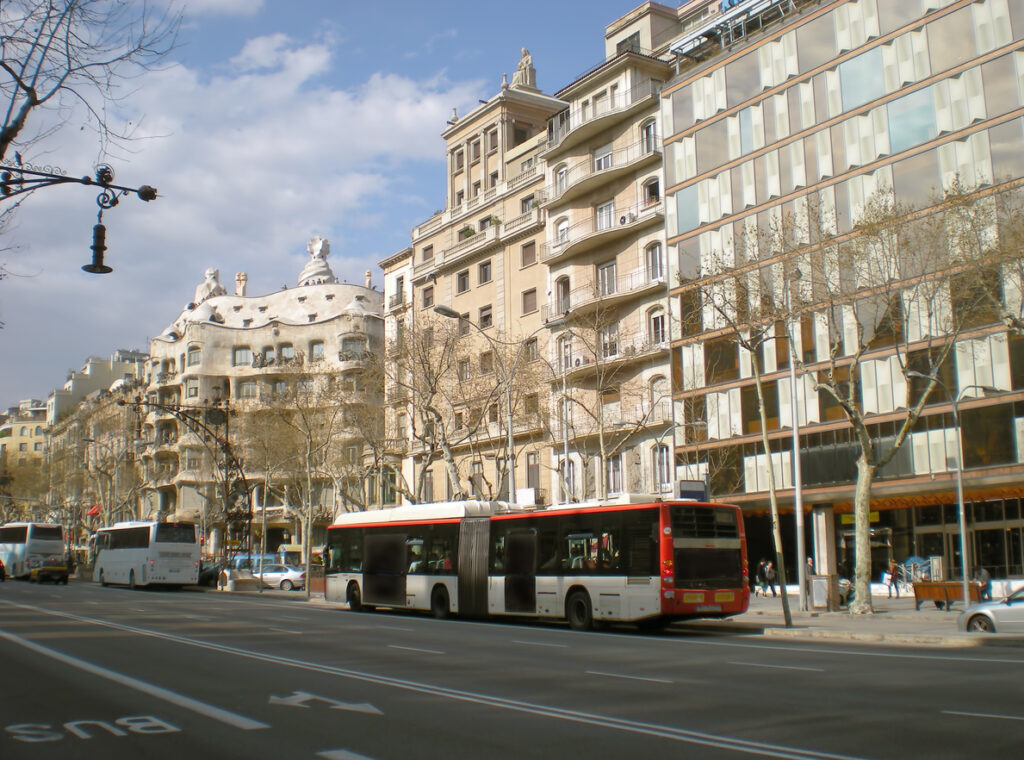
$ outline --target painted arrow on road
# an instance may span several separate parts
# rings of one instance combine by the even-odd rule
[[[270,704],[279,705],[285,705],[295,707],[308,708],[310,702],[320,702],[329,705],[330,709],[351,711],[368,714],[383,715],[382,711],[368,703],[353,704],[343,702],[301,691],[295,691],[292,695],[285,697],[271,695],[269,699]]]

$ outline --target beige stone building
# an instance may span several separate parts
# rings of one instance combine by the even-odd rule
[[[214,269],[208,269],[191,302],[168,328],[152,341],[140,421],[141,457],[145,485],[143,497],[150,513],[195,521],[203,527],[207,551],[217,553],[265,533],[271,552],[282,544],[299,543],[311,508],[313,543],[336,511],[362,507],[365,499],[360,433],[341,415],[344,405],[364,392],[361,374],[367,357],[382,342],[382,294],[371,286],[369,272],[364,286],[339,283],[327,263],[328,241],[315,237],[308,245],[310,257],[295,286],[266,295],[248,296],[246,274],[236,274],[234,294],[228,294]],[[232,528],[237,535],[225,536],[226,512],[244,509],[238,498],[247,490],[251,495],[253,523]],[[275,411],[291,410],[305,419],[298,430]],[[309,469],[303,453],[309,443]]]

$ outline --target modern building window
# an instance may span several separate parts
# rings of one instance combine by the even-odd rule
[[[482,329],[490,328],[493,324],[492,309],[490,304],[479,309],[478,326]]]
[[[536,244],[533,240],[521,246],[521,266],[524,267],[529,266],[536,263]]]
[[[594,151],[594,170],[599,171],[611,168],[613,164],[612,144],[608,144],[599,148]]]
[[[426,286],[422,292],[422,308],[431,308],[434,304],[434,290],[433,286]]]
[[[597,291],[597,296],[608,296],[616,293],[616,262],[613,260],[598,265],[596,269]]]
[[[243,347],[235,347],[233,351],[232,362],[232,366],[244,366],[251,365],[253,356],[250,347],[245,346]]]
[[[198,347],[189,347],[187,353],[187,366],[194,366],[200,364],[201,360],[201,349]]]
[[[461,294],[467,292],[470,286],[469,270],[464,270],[457,273],[456,278],[456,293]]]
[[[492,278],[492,273],[491,260],[481,262],[478,266],[478,285],[490,282]]]
[[[257,395],[257,383],[254,381],[244,381],[239,384],[239,397],[246,399],[254,399]]]
[[[881,47],[874,47],[838,66],[843,112],[849,111],[883,96],[885,92],[884,78],[880,75],[884,68],[884,61]]]
[[[609,201],[595,207],[596,225],[596,231],[610,229],[614,223],[614,201]]]
[[[323,341],[312,341],[309,346],[309,355],[311,361],[318,361],[324,359],[324,345]]]
[[[532,313],[537,310],[537,293],[536,288],[532,288],[522,293],[522,311],[523,315]]]

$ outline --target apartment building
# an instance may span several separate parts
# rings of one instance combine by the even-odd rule
[[[19,402],[18,406],[8,408],[6,412],[0,415],[0,457],[12,463],[27,464],[31,459],[41,460],[45,452],[46,434],[47,428],[45,403],[36,399],[27,399]]]
[[[108,359],[97,357],[89,357],[79,370],[69,371],[67,378],[62,387],[55,389],[47,399],[47,424],[53,425],[72,412],[87,395],[107,389],[118,380],[141,376],[143,364],[148,357],[145,352],[121,349],[117,351]]]
[[[545,306],[550,283],[540,260],[545,216],[542,208],[545,174],[540,154],[547,144],[547,119],[564,108],[566,103],[538,91],[531,57],[525,49],[510,83],[506,75],[498,93],[462,117],[454,113],[443,133],[447,159],[445,207],[412,231],[411,246],[383,261],[387,306],[386,317],[390,364],[386,390],[392,436],[406,443],[390,452],[398,479],[395,500],[433,501],[459,496],[509,498],[509,440],[512,444],[516,489],[524,501],[545,503],[551,490],[545,416],[548,388],[536,378],[550,376],[546,361]]]
[[[796,419],[808,542],[822,572],[849,571],[857,442],[835,399],[819,389],[829,371],[855,373],[862,392],[857,405],[878,445],[891,441],[910,400],[919,397],[925,373],[939,379],[903,449],[874,478],[870,514],[875,580],[886,558],[938,557],[953,578],[962,573],[956,488],[960,460],[967,503],[967,567],[985,565],[995,577],[1024,573],[1024,439],[1021,434],[1024,351],[1010,319],[977,320],[951,338],[935,325],[956,320],[962,294],[954,284],[937,293],[931,321],[908,284],[896,293],[888,323],[889,339],[858,347],[864,323],[859,292],[874,298],[893,278],[853,283],[845,270],[848,298],[838,310],[823,307],[821,283],[807,274],[815,244],[808,235],[793,250],[757,244],[763,234],[792,219],[807,230],[815,208],[837,250],[857,246],[871,225],[859,225],[879,197],[890,210],[900,203],[927,210],[965,189],[980,209],[1024,180],[1024,4],[1002,0],[840,0],[719,3],[694,0],[678,10],[694,22],[670,44],[675,74],[662,93],[668,236],[674,333],[677,477],[709,479],[713,497],[741,503],[747,511],[751,556],[770,555],[766,472],[773,467],[784,509],[783,532],[790,559],[794,539],[793,426]],[[793,294],[804,307],[785,340],[759,346],[771,457],[764,457],[750,354],[736,347],[706,283],[739,273],[778,302]],[[1006,313],[1019,313],[1020,267],[995,268]],[[1008,237],[1007,217],[992,217],[983,235],[989,246]],[[928,374],[913,368],[949,349],[949,359]],[[790,339],[796,364],[795,387],[790,383]],[[907,217],[907,229],[915,228],[928,213]],[[947,261],[963,254],[950,245]]]
[[[365,501],[362,435],[339,410],[353,410],[355,401],[379,403],[379,395],[363,384],[367,358],[383,341],[382,296],[367,276],[365,286],[339,283],[327,261],[329,242],[315,237],[307,245],[310,258],[294,286],[267,295],[249,296],[247,274],[235,275],[235,294],[227,294],[216,269],[208,269],[192,300],[162,334],[152,340],[139,426],[144,511],[162,516],[191,520],[204,527],[206,550],[216,553],[245,541],[242,530],[258,537],[265,531],[271,550],[304,534],[308,504],[313,504],[312,541],[322,543],[322,532],[338,510],[351,509]],[[231,523],[232,536],[224,533],[245,488],[251,493],[253,523]],[[308,490],[302,453],[306,444],[320,452],[312,487]],[[257,414],[276,408],[298,410],[307,422],[290,427],[278,417]]]

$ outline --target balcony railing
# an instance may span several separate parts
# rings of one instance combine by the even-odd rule
[[[607,154],[599,168],[596,156],[590,155],[584,160],[576,164],[560,175],[556,173],[556,180],[544,188],[545,205],[550,205],[558,201],[567,194],[571,196],[576,194],[569,191],[576,189],[582,190],[593,183],[587,182],[583,188],[578,187],[587,180],[592,178],[594,183],[607,181],[610,175],[633,168],[645,161],[660,157],[662,153],[658,137],[653,134],[638,142]]]
[[[557,114],[549,120],[547,151],[556,148],[570,135],[576,130],[592,122],[625,112],[638,103],[654,99],[659,95],[662,82],[652,79],[647,79],[638,83],[631,88],[622,92],[616,92],[604,102],[600,101],[585,108],[581,105]]]
[[[545,320],[563,314],[571,309],[577,311],[585,308],[592,304],[629,296],[653,288],[664,287],[666,283],[664,272],[653,272],[644,267],[618,276],[611,280],[592,282],[574,289],[567,294],[557,297],[554,304],[544,305],[542,315]]]
[[[555,239],[541,245],[541,261],[548,261],[587,250],[603,241],[604,237],[617,237],[635,227],[644,226],[663,217],[663,204],[660,200],[625,208],[615,208],[609,217],[598,217],[596,212],[589,217],[565,229],[561,234],[555,231]],[[593,245],[579,245],[593,238]],[[572,250],[579,246],[579,250]]]

